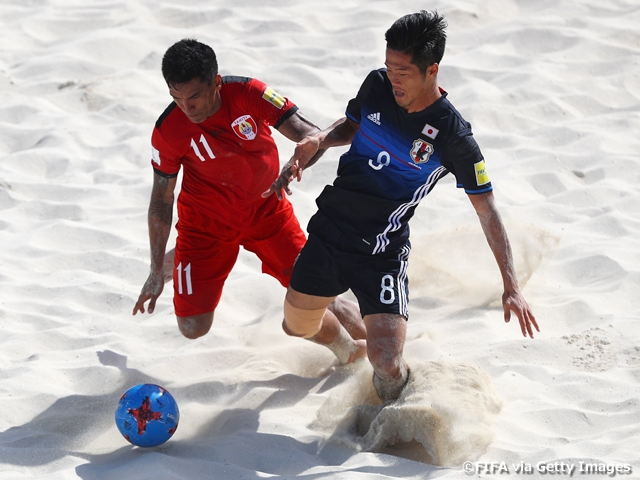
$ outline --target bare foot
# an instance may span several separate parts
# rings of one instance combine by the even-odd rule
[[[375,371],[373,375],[373,384],[380,399],[384,402],[395,400],[399,397],[406,384],[408,383],[410,376],[410,369],[405,365],[403,375],[396,379],[390,378],[382,379]]]
[[[357,343],[357,348],[354,352],[349,355],[347,362],[342,365],[352,363],[361,358],[367,358],[367,347],[366,340],[358,339],[360,340],[355,340],[356,345]]]

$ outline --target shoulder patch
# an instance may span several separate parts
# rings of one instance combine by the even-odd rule
[[[286,102],[285,98],[280,95],[276,92],[270,87],[267,87],[263,94],[262,98],[272,104],[279,109],[282,109]]]
[[[487,185],[490,181],[488,173],[485,167],[485,163],[484,160],[474,164],[476,180],[478,186]]]
[[[159,150],[152,146],[152,161],[156,163],[157,165],[161,165],[161,159]]]

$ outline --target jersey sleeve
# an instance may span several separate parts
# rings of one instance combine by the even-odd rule
[[[271,87],[257,79],[251,79],[248,85],[247,100],[258,117],[276,129],[299,109],[291,100],[279,94]]]
[[[492,191],[492,186],[485,165],[484,158],[477,143],[470,131],[468,133],[460,136],[449,142],[445,150],[442,161],[443,166],[452,172],[456,178],[458,187],[463,188],[467,194],[477,194]]]
[[[157,125],[153,131],[151,140],[152,154],[151,164],[156,172],[161,175],[167,177],[173,177],[177,176],[181,166],[181,156],[169,144],[164,138],[159,127]]]
[[[366,78],[360,88],[355,98],[351,99],[349,102],[345,113],[348,118],[358,124],[361,124],[361,108],[365,99],[367,98],[374,80],[379,74],[379,70],[373,70]]]

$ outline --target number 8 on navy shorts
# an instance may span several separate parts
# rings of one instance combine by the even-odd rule
[[[410,243],[408,242],[397,251],[395,258],[387,252],[384,257],[347,250],[338,238],[321,238],[311,232],[307,241],[295,263],[290,284],[293,289],[304,294],[327,297],[334,297],[351,289],[358,300],[362,316],[382,313],[399,314],[408,319],[408,279],[407,272]]]

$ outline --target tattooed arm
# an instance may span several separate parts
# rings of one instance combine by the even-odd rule
[[[155,173],[148,214],[148,225],[150,242],[151,260],[150,274],[143,287],[133,311],[134,316],[137,312],[145,313],[145,302],[149,300],[148,312],[153,313],[156,302],[162,292],[164,284],[163,271],[163,263],[166,246],[171,230],[175,188],[177,181],[177,177],[168,178]]]

